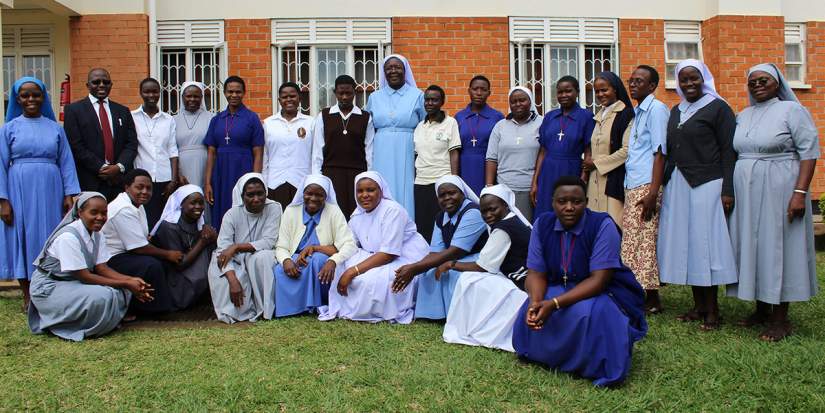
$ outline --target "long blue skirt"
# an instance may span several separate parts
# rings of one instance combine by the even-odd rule
[[[283,317],[313,311],[318,307],[328,304],[328,300],[330,284],[321,284],[318,277],[320,271],[329,258],[326,254],[316,252],[309,257],[307,267],[300,268],[301,274],[297,279],[289,277],[285,272],[282,265],[278,264],[274,267],[275,287],[275,317]],[[298,254],[294,254],[292,258],[293,262],[297,262]]]
[[[582,159],[581,154],[556,154],[548,152],[543,160],[537,182],[536,206],[533,215],[534,220],[544,212],[552,211],[552,199],[554,184],[561,176],[581,176],[581,171]]]
[[[238,179],[244,174],[252,171],[253,163],[253,158],[251,148],[243,148],[222,146],[218,148],[215,163],[212,170],[211,183],[213,189],[214,199],[214,204],[211,209],[211,214],[212,226],[219,230],[223,216],[232,206],[232,190]]]
[[[435,269],[431,269],[424,274],[419,276],[418,288],[416,297],[415,318],[423,318],[435,320],[439,320],[446,319],[456,285],[462,273],[457,271],[452,270],[442,274],[439,281],[435,279]],[[475,262],[478,258],[478,254],[476,253],[464,257],[457,261],[464,262]]]
[[[607,294],[601,294],[554,312],[546,321],[544,327],[539,330],[531,330],[526,324],[526,313],[529,303],[529,297],[521,307],[513,331],[513,346],[518,356],[547,366],[555,369],[589,379],[597,386],[611,386],[620,384],[624,381],[630,369],[633,344],[642,338],[644,333],[633,327],[627,317]],[[551,299],[566,292],[565,288],[560,285],[550,285],[545,295],[545,299]]]
[[[373,151],[373,169],[382,175],[390,187],[394,199],[406,209],[409,216],[415,217],[413,187],[415,175],[414,164],[414,152],[413,133],[414,129],[389,127],[377,130],[374,140]]]

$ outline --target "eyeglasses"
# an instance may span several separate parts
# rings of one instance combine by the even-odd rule
[[[107,79],[96,79],[88,82],[92,85],[97,86],[98,86],[102,85],[107,86],[112,84],[112,81]]]
[[[756,79],[748,80],[747,84],[749,88],[752,88],[758,86],[758,85],[765,86],[771,81],[771,78],[767,77],[762,77]]]

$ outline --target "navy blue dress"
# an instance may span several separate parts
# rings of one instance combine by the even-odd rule
[[[648,328],[644,315],[644,292],[632,272],[620,261],[620,237],[615,225],[607,213],[593,212],[588,209],[578,223],[566,232],[552,212],[541,215],[537,220],[531,238],[527,265],[529,269],[546,273],[548,285],[544,298],[550,300],[570,290],[596,270],[613,269],[613,277],[602,293],[553,312],[540,330],[531,330],[526,324],[526,313],[530,300],[525,300],[514,326],[513,345],[518,356],[556,369],[589,379],[597,386],[611,386],[623,383],[630,369],[633,344],[645,336]],[[572,249],[566,283],[563,278],[561,246],[566,254]]]
[[[502,113],[487,105],[478,113],[472,112],[470,104],[466,108],[456,113],[455,118],[458,123],[462,145],[460,155],[460,176],[477,195],[485,186],[485,168],[486,156],[489,138],[493,128],[497,122],[505,118]]]

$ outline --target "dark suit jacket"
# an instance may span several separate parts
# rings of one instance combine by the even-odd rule
[[[84,98],[67,106],[65,110],[65,116],[64,127],[74,158],[81,190],[101,192],[109,198],[112,193],[117,194],[123,190],[117,185],[111,186],[104,180],[98,178],[98,172],[105,162],[104,148],[101,128],[95,109],[87,95]],[[109,105],[112,119],[115,162],[123,165],[128,172],[132,167],[137,154],[138,143],[135,126],[130,110],[126,107],[110,100]]]

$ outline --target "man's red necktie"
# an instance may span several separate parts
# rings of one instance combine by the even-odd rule
[[[114,163],[114,148],[112,130],[109,121],[108,115],[104,104],[104,100],[99,100],[99,116],[103,139],[105,159],[107,163]]]

